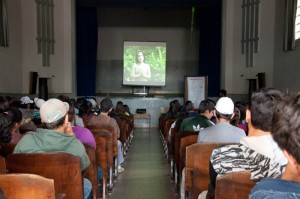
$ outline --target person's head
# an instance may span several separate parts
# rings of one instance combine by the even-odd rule
[[[0,112],[2,112],[6,111],[9,107],[9,102],[6,98],[2,97],[0,97]]]
[[[240,114],[240,121],[247,119],[246,118],[246,110],[245,106],[241,103],[239,103],[234,106],[239,110]]]
[[[241,114],[239,109],[236,107],[234,109],[234,115],[232,118],[231,117],[230,124],[234,126],[238,126],[240,119]]]
[[[44,102],[45,104],[45,100],[37,98],[34,98],[34,101],[37,108],[40,109],[40,107],[41,107]]]
[[[138,51],[136,55],[136,63],[144,63],[145,59],[144,54],[142,51]]]
[[[92,104],[91,102],[86,100],[86,101],[83,102],[79,108],[79,114],[80,116],[89,115],[91,112],[92,114],[92,108],[93,110]]]
[[[0,143],[9,143],[11,139],[12,135],[12,132],[19,128],[20,125],[22,120],[22,114],[20,110],[18,108],[14,107],[10,107],[5,111],[0,113]]]
[[[20,108],[26,108],[24,109],[29,108],[30,108],[30,104],[33,103],[33,99],[32,101],[28,96],[25,96],[21,98],[20,101]]]
[[[272,120],[276,104],[281,101],[283,97],[283,93],[281,91],[270,88],[263,88],[265,89],[260,89],[252,93],[251,100],[249,108],[250,108],[250,112],[248,109],[246,112],[246,119],[249,124],[250,125],[257,129],[259,129],[263,131],[270,132],[271,130],[272,124]]]
[[[185,102],[186,109],[189,111],[193,111],[194,109],[194,104],[192,103],[193,102],[189,100]]]
[[[112,110],[113,106],[111,99],[107,98],[104,98],[100,103],[101,108],[100,111],[100,112],[104,113],[108,113]]]
[[[199,105],[198,112],[202,115],[203,115],[209,119],[211,119],[214,115],[215,106],[213,102],[211,100],[205,99],[206,100],[202,100]]]
[[[221,89],[219,93],[219,96],[222,97],[226,97],[227,95],[227,91],[225,89]]]
[[[45,103],[43,103],[40,109],[40,111],[41,121],[44,128],[49,129],[53,129],[51,130],[57,129],[62,126],[67,122],[68,122],[68,116],[69,104],[58,99],[53,99],[55,98],[47,100]]]
[[[131,115],[131,113],[128,105],[126,104],[122,107],[124,107],[124,111]]]
[[[217,102],[215,107],[216,113],[216,117],[219,119],[224,119],[228,121],[234,116],[234,104],[230,97],[221,97]]]
[[[124,112],[124,106],[122,101],[118,101],[116,105],[115,112],[117,114],[123,114]]]
[[[75,117],[75,110],[74,106],[71,102],[67,103],[69,104],[68,117],[68,121],[72,123]]]
[[[68,96],[62,95],[60,95],[56,98],[64,102],[69,102],[70,98]]]
[[[278,144],[281,149],[287,152],[284,152],[290,164],[290,157],[286,153],[290,154],[296,161],[299,166],[300,162],[300,106],[300,93],[295,94],[291,94],[284,97],[282,101],[277,103],[276,109],[275,109],[272,122],[273,122],[272,127],[272,135],[274,139]]]

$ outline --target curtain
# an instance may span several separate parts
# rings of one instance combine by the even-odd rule
[[[77,7],[76,12],[76,45],[77,67],[77,96],[95,96],[96,92],[96,75],[97,53],[98,36],[97,13],[97,9],[95,8],[81,7]]]
[[[221,62],[221,1],[219,1],[219,6],[209,7],[202,7],[198,8],[197,13],[197,23],[200,30],[199,41],[199,76],[208,76],[208,96],[219,96],[220,84]]]

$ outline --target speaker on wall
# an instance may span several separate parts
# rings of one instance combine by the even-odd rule
[[[46,100],[48,100],[48,89],[47,80],[50,78],[39,78],[39,98]]]
[[[37,83],[38,73],[36,72],[30,72],[30,81],[29,90],[29,94],[36,94]]]

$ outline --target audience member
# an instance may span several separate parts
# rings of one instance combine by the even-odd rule
[[[115,114],[119,115],[123,115],[124,113],[124,106],[122,101],[118,101],[116,105],[115,112]]]
[[[25,135],[20,133],[19,129],[22,124],[22,114],[20,110],[17,108],[15,107],[11,107],[6,110],[8,111],[6,111],[11,118],[11,122],[12,126],[11,133],[12,134],[11,138],[10,143],[17,144],[21,139],[21,138]]]
[[[204,100],[200,102],[199,107],[199,115],[195,116],[196,117],[187,118],[183,120],[180,126],[179,131],[200,131],[200,129],[203,129],[210,126],[214,125],[210,120],[210,119],[214,114],[214,110],[215,108],[212,102],[208,100]]]
[[[226,145],[226,146],[215,149],[212,153],[210,163],[210,173],[211,183],[209,187],[209,193],[213,194],[214,192],[216,176],[222,176],[231,172],[246,171],[251,172],[251,179],[256,182],[260,181],[262,178],[269,177],[275,178],[279,177],[282,173],[287,161],[277,144],[273,139],[271,135],[272,119],[276,104],[282,100],[283,95],[280,91],[273,89],[261,89],[252,93],[250,109],[246,111],[246,119],[248,123],[249,131],[249,137],[242,138],[239,144]]]
[[[37,132],[32,132],[25,135],[19,142],[14,149],[14,153],[40,153],[63,152],[68,153],[77,156],[81,159],[81,169],[84,170],[89,166],[90,162],[83,145],[80,141],[76,139],[72,130],[71,124],[68,120],[68,113],[69,105],[57,99],[49,99],[41,106],[40,111],[41,118],[44,128],[37,129]],[[88,198],[91,190],[91,183],[86,179],[84,179],[84,199]]]
[[[284,154],[288,161],[286,168],[281,178],[268,178],[263,180],[254,187],[251,192],[249,198],[252,199],[257,199],[255,198],[264,199],[271,198],[275,199],[290,198],[300,198],[300,155],[299,151],[300,147],[300,119],[299,121],[300,113],[300,93],[296,94],[287,95],[282,102],[278,104],[274,113],[273,117],[272,134],[274,139],[282,150]]]
[[[215,109],[216,120],[217,124],[213,126],[211,126],[202,130],[200,130],[198,137],[198,142],[236,142],[238,143],[242,137],[246,136],[244,131],[230,124],[230,120],[234,117],[234,106],[233,101],[229,98],[227,97],[223,97],[218,100],[216,104]]]
[[[246,112],[247,108],[241,103],[239,103],[234,106],[239,109],[240,113],[240,118],[239,122],[237,126],[238,127],[244,130],[247,136],[248,134],[248,125],[246,121]]]
[[[172,118],[173,119],[177,117],[178,107],[179,109],[180,104],[178,100],[174,100],[170,102],[170,105],[168,111],[165,113],[164,120],[170,119]]]
[[[32,114],[32,110],[30,108],[30,104],[34,103],[33,102],[33,100],[32,100],[27,96],[25,96],[21,98],[20,101],[20,106],[19,108],[22,113],[23,118],[28,119],[26,118],[31,118]]]
[[[129,107],[126,103],[124,106],[124,114],[128,116],[131,116],[132,118],[133,115],[130,111]]]
[[[227,95],[227,91],[225,89],[221,89],[219,93],[219,96],[222,97],[226,97]]]
[[[5,111],[9,108],[9,103],[7,99],[3,97],[0,97],[0,112],[4,112]]]
[[[111,118],[108,114],[112,111],[113,107],[112,101],[108,98],[104,98],[100,103],[101,108],[100,111],[100,115],[91,117],[88,124],[91,125],[109,125],[113,127],[117,130],[117,134],[118,138],[120,137],[120,130],[118,125],[115,119]],[[117,159],[118,165],[118,173],[120,173],[124,172],[124,168],[120,165],[124,162],[124,159],[122,149],[122,145],[119,139],[118,141],[118,161]]]
[[[96,144],[95,139],[92,133],[89,129],[80,126],[76,126],[72,125],[72,129],[75,134],[76,138],[82,142],[83,144],[87,144],[94,148],[96,148]],[[70,103],[67,104],[69,104],[68,119],[71,124],[75,123],[74,122],[75,116],[75,112],[74,105]]]
[[[185,105],[187,110],[189,114],[189,117],[193,117],[196,116],[197,113],[194,111],[194,103],[193,105],[192,101],[189,100],[185,102]]]

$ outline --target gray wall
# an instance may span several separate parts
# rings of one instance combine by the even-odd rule
[[[98,57],[96,77],[96,93],[113,93],[132,94],[132,87],[122,86],[123,56],[123,41],[162,41],[167,42],[167,58],[166,83],[166,87],[151,87],[149,92],[153,94],[184,94],[184,76],[196,76],[198,73],[198,52],[199,40],[198,38],[199,32],[196,27],[191,33],[191,8],[98,8],[99,29],[98,33],[99,37],[98,46]]]

